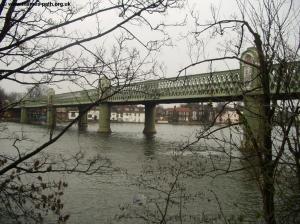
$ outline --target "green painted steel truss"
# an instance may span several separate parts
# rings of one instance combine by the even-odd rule
[[[243,81],[240,68],[235,70],[231,70],[193,75],[170,78],[134,83],[127,85],[116,86],[112,85],[106,90],[101,93],[100,89],[94,89],[54,95],[52,102],[53,106],[72,106],[85,105],[93,103],[105,96],[105,102],[116,104],[135,104],[151,102],[160,103],[199,101],[211,101],[241,100],[246,91],[249,95],[249,89],[246,89]],[[300,89],[300,65],[298,62],[291,73],[290,77],[285,77],[283,82],[281,77],[276,76],[276,72],[273,73],[270,82],[270,86],[271,92],[279,98],[284,98],[284,96],[292,96],[299,99]],[[23,102],[23,107],[43,107],[48,105],[47,96],[36,100],[27,100]],[[276,85],[279,80],[282,86]],[[253,92],[257,95],[257,89]],[[280,94],[275,94],[276,91]]]

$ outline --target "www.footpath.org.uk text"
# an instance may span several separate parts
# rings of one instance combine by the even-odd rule
[[[66,7],[71,5],[70,2],[56,2],[52,1],[44,2],[33,2],[25,1],[27,2],[20,3],[16,3],[16,6],[33,6],[48,7],[52,7],[56,6],[57,7]],[[14,3],[8,3],[10,5]]]

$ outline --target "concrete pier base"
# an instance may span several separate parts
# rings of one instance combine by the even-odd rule
[[[47,125],[49,129],[54,129],[56,125],[56,109],[53,105],[53,101],[55,94],[54,88],[53,90],[52,88],[48,90],[48,94],[47,95],[48,99],[47,114]]]
[[[266,129],[266,121],[264,115],[264,101],[263,96],[255,95],[257,96],[245,96],[244,99],[245,108],[244,109],[245,126],[244,127],[244,136],[243,143],[244,147],[249,149],[250,150],[254,147],[253,142],[254,140],[259,148],[263,148],[264,143],[263,140],[264,133]]]
[[[56,108],[52,106],[48,106],[47,109],[47,125],[49,129],[54,129],[56,125]]]
[[[79,116],[81,116],[79,120],[78,121],[78,129],[81,131],[85,131],[87,129],[88,125],[87,112],[83,112],[85,111],[85,107],[78,107],[79,111]]]
[[[24,124],[28,123],[28,109],[24,107],[22,107],[21,110],[20,123]]]
[[[156,133],[155,124],[155,106],[157,106],[153,103],[148,103],[146,104],[145,105],[145,120],[143,133],[146,134],[154,134]]]
[[[110,122],[110,105],[106,103],[102,103],[104,104],[100,104],[99,109],[99,127],[98,132],[103,133],[111,133]]]
[[[243,114],[244,120],[244,131],[243,148],[252,155],[255,156],[255,149],[263,150],[264,146],[263,138],[268,129],[267,124],[265,109],[264,95],[262,89],[261,73],[260,75],[258,69],[250,64],[259,64],[258,58],[258,54],[255,48],[252,47],[247,49],[242,55],[242,59],[248,63],[241,62],[241,79],[243,82],[244,98],[243,96],[244,106]]]

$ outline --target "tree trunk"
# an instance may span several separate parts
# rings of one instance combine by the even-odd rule
[[[262,157],[263,164],[262,168],[263,182],[262,191],[264,206],[263,211],[264,209],[264,219],[267,224],[276,224],[275,211],[274,198],[275,192],[274,181],[274,177],[275,165],[273,160],[272,147],[272,123],[271,123],[273,115],[270,110],[270,99],[266,97],[265,102],[264,113],[266,120],[265,119],[263,142],[264,148],[263,159]]]
[[[300,193],[300,159],[298,155],[299,154],[295,155],[296,167],[296,172],[298,183],[298,189]]]
[[[269,224],[276,224],[275,214],[274,197],[274,191],[275,193],[274,185],[273,174],[274,168],[271,166],[267,165],[263,175],[264,180],[263,181],[262,191],[264,208],[263,207],[264,213],[264,218],[266,223]]]

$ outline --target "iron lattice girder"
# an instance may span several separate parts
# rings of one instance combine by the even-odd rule
[[[109,96],[105,101],[109,103],[116,104],[155,102],[158,103],[179,102],[192,101],[220,101],[232,99],[235,100],[242,99],[246,91],[243,82],[240,69],[231,70],[216,72],[170,78],[133,83],[129,85],[112,86],[105,91],[105,95]],[[279,92],[276,94],[279,79],[283,78],[276,75],[275,68],[270,77],[270,92],[278,99],[288,97],[299,98],[300,88],[299,65],[297,65],[291,73],[290,77],[285,77],[284,81],[280,82]],[[101,96],[98,89],[93,89],[89,90],[53,95],[53,106],[73,106],[90,104],[97,101]],[[36,100],[27,100],[23,102],[23,107],[43,107],[47,105],[47,98],[44,97]],[[259,94],[256,88],[253,94]],[[246,93],[249,94],[249,88]]]

